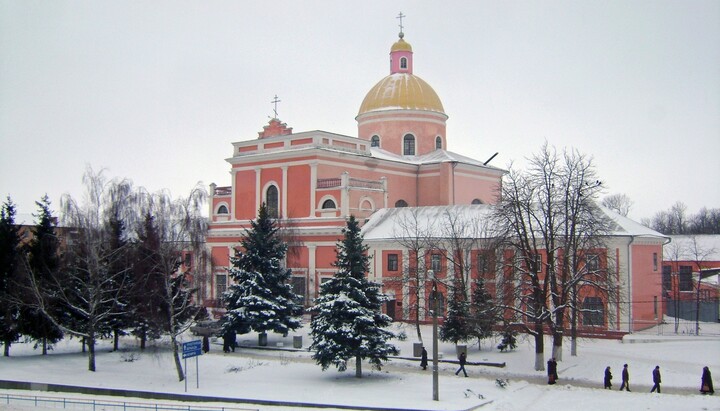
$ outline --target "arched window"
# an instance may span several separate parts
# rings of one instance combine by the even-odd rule
[[[476,198],[472,200],[471,204],[475,205],[482,204],[484,203],[479,199]]]
[[[380,140],[379,136],[375,135],[374,134],[371,138],[371,147],[380,147]]]
[[[329,199],[324,201],[321,208],[324,209],[335,209],[336,207],[335,203],[333,200]]]
[[[401,200],[396,201],[395,206],[397,208],[403,207],[407,207],[408,205],[409,204],[405,201],[401,199]]]
[[[407,59],[406,57],[402,57],[400,60],[400,68],[403,69],[407,69]]]
[[[445,314],[445,305],[444,296],[441,292],[437,291],[431,291],[429,297],[429,302],[430,304],[429,309],[431,310],[435,307],[437,307],[437,311],[438,316],[443,317]]]
[[[266,206],[268,213],[269,217],[274,218],[278,218],[279,214],[279,199],[278,190],[275,185],[272,185],[267,188],[266,193]]]
[[[229,214],[229,211],[226,205],[220,205],[217,210],[217,214]]]
[[[440,136],[437,136],[435,140],[435,148],[438,149],[442,149],[442,140]]]
[[[415,138],[412,134],[408,134],[404,136],[403,143],[403,155],[415,155]]]

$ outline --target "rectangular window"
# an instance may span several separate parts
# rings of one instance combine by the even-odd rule
[[[390,271],[398,271],[398,254],[388,254],[387,265],[387,270]]]
[[[586,297],[583,302],[583,325],[592,326],[604,326],[604,305],[602,299],[599,297]]]
[[[672,287],[671,272],[671,266],[665,264],[662,268],[662,285],[663,291],[670,291]]]
[[[693,291],[692,276],[692,266],[679,266],[679,291]]]
[[[186,253],[184,257],[184,263],[185,267],[191,267],[192,261],[192,254],[190,253]]]
[[[477,268],[479,276],[486,276],[492,274],[491,263],[491,256],[490,252],[484,252],[482,251],[477,254]]]
[[[223,274],[216,274],[216,283],[215,281],[216,287],[215,298],[219,300],[223,298],[223,294],[227,289],[227,275]]]
[[[291,279],[292,290],[294,294],[296,294],[299,298],[295,302],[302,305],[305,305],[306,297],[306,286],[305,277],[293,276]]]
[[[658,269],[658,255],[657,253],[653,253],[653,271],[657,271]]]
[[[585,258],[586,264],[586,268],[588,273],[593,273],[598,272],[600,267],[599,260],[599,256],[596,254],[586,254]]]
[[[432,254],[431,257],[431,268],[435,273],[439,273],[442,271],[441,260],[441,256],[438,254]]]

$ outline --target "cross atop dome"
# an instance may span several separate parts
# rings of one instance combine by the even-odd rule
[[[396,18],[399,19],[399,25],[400,29],[399,36],[401,39],[405,36],[404,35],[402,22],[402,18],[406,17],[401,11],[399,14]]]

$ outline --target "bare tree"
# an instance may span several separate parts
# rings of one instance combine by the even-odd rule
[[[112,319],[125,314],[129,307],[118,302],[124,301],[128,268],[118,264],[126,247],[111,247],[112,231],[109,224],[109,215],[122,215],[117,204],[108,207],[110,197],[124,205],[133,191],[129,182],[125,180],[107,181],[101,172],[95,174],[89,167],[83,179],[86,191],[84,203],[79,203],[66,194],[61,201],[61,218],[65,226],[75,228],[67,240],[68,244],[62,259],[62,269],[54,271],[42,286],[33,273],[34,267],[25,258],[24,265],[27,274],[23,294],[30,297],[24,303],[34,310],[41,312],[56,326],[66,333],[82,338],[88,347],[88,370],[95,371],[95,346],[97,339],[110,334]]]
[[[539,235],[544,219],[537,203],[540,193],[540,187],[534,184],[530,176],[516,170],[511,167],[501,188],[500,201],[497,205],[495,218],[499,225],[499,234],[509,251],[502,258],[502,287],[498,302],[500,307],[511,312],[513,318],[526,318],[527,322],[521,321],[519,325],[535,339],[535,370],[544,370],[544,323],[551,317],[548,308],[549,283],[542,274],[542,267],[537,258],[545,246]]]
[[[610,195],[603,198],[601,202],[602,205],[614,211],[623,216],[627,217],[633,205],[633,202],[630,197],[623,193],[618,193]]]
[[[525,317],[533,325],[530,331],[536,341],[536,369],[543,369],[543,323],[547,324],[553,335],[553,357],[562,360],[562,342],[568,319],[568,310],[577,310],[576,294],[578,286],[599,293],[610,293],[614,287],[605,281],[610,278],[599,271],[586,269],[584,255],[593,250],[603,250],[607,247],[600,240],[610,229],[612,223],[595,204],[600,186],[591,159],[574,150],[566,150],[560,155],[545,143],[539,153],[530,158],[529,170],[524,173],[511,169],[503,185],[500,203],[497,209],[498,220],[504,229],[504,238],[515,258],[507,259],[514,276],[516,305],[508,307]]]
[[[179,349],[180,345],[179,336],[188,329],[193,319],[200,311],[200,307],[195,304],[193,298],[198,289],[197,285],[203,280],[203,272],[183,272],[183,253],[190,252],[196,260],[204,256],[204,242],[207,229],[207,220],[201,215],[208,194],[199,183],[190,193],[188,197],[174,199],[165,191],[152,194],[144,192],[139,203],[143,215],[152,217],[152,226],[158,239],[155,250],[151,250],[152,260],[149,270],[161,274],[155,277],[161,279],[158,285],[159,289],[155,296],[159,299],[158,304],[164,331],[170,335],[172,353],[179,380],[184,381],[185,375],[180,359]]]
[[[402,293],[410,296],[410,303],[405,305],[404,309],[409,311],[416,328],[418,340],[422,342],[422,337],[420,325],[421,315],[427,308],[425,302],[425,291],[427,279],[427,268],[425,262],[425,256],[430,247],[431,234],[435,229],[433,224],[428,225],[428,222],[420,217],[419,208],[403,208],[396,211],[402,211],[393,229],[393,240],[407,252],[403,253],[402,266],[402,277],[398,279],[384,279],[385,284],[392,284],[399,281],[407,293]]]

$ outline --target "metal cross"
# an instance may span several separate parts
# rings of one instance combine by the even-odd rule
[[[400,22],[399,26],[400,28],[400,32],[403,32],[402,18],[406,17],[406,15],[403,15],[401,11],[396,19],[397,18]]]
[[[273,101],[272,99],[271,103],[274,103],[274,118],[278,118],[277,107],[277,103],[282,101],[280,100],[279,100],[277,95],[275,95]]]

